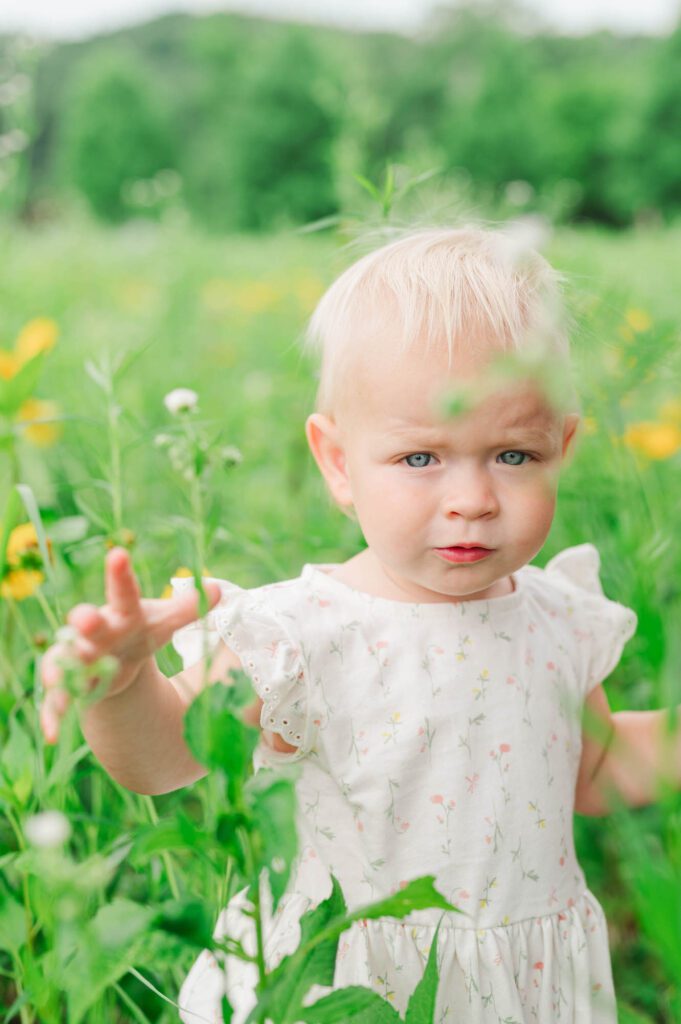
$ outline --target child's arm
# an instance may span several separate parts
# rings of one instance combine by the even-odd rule
[[[73,609],[67,618],[76,635],[70,645],[57,644],[46,653],[41,667],[46,696],[41,709],[41,726],[48,742],[55,742],[70,699],[62,684],[61,658],[74,656],[84,665],[91,664],[107,653],[117,657],[117,672],[103,697],[84,712],[82,725],[85,736],[104,767],[121,784],[140,793],[163,793],[189,783],[204,775],[206,770],[193,759],[183,739],[183,717],[187,707],[203,686],[205,667],[202,661],[169,680],[158,670],[153,653],[169,641],[175,630],[196,619],[199,612],[196,590],[169,600],[143,600],[126,551],[118,549],[110,553],[105,564],[107,604],[100,608],[85,604]],[[241,667],[238,657],[222,644],[212,661],[208,681],[225,680],[230,669]],[[208,584],[207,589],[211,607],[217,603],[220,595],[218,585]],[[248,720],[256,719],[260,705],[258,701],[246,714]]]
[[[580,814],[597,816],[607,814],[619,801],[635,808],[652,803],[659,797],[661,782],[681,789],[681,733],[678,729],[675,736],[669,734],[667,723],[668,712],[664,710],[648,711],[623,711],[612,713],[603,686],[598,686],[590,692],[585,702],[582,737],[583,745],[576,790],[575,811]]]

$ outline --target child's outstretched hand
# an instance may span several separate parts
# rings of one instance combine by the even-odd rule
[[[68,614],[67,621],[74,635],[69,641],[59,641],[46,651],[41,664],[44,697],[40,713],[41,727],[47,743],[56,743],[61,721],[67,710],[71,697],[64,685],[64,664],[74,660],[83,666],[93,665],[104,657],[115,658],[112,679],[100,699],[106,699],[120,694],[135,681],[144,665],[153,657],[154,652],[169,642],[174,631],[197,619],[199,615],[199,592],[195,589],[169,599],[143,599],[128,553],[124,548],[114,548],[107,555],[105,566],[106,604],[99,608],[91,604],[78,604]],[[205,589],[211,609],[220,600],[220,587],[214,583],[205,583]],[[95,672],[87,680],[88,693],[94,691],[101,680]]]

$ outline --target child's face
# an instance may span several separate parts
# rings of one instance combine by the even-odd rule
[[[314,452],[337,502],[353,506],[376,565],[407,600],[428,601],[487,598],[511,592],[510,574],[531,560],[542,547],[553,519],[560,464],[577,424],[577,417],[556,414],[533,383],[509,385],[482,399],[456,418],[446,418],[439,410],[447,393],[480,380],[481,364],[458,356],[450,370],[445,354],[413,351],[404,356],[361,359],[354,395],[346,400],[335,421],[315,414],[307,427]],[[462,550],[461,545],[483,547],[485,551]]]

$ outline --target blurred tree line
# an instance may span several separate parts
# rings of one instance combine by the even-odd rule
[[[490,208],[539,209],[558,220],[592,220],[621,227],[643,218],[672,218],[681,206],[681,27],[667,38],[621,37],[606,32],[580,37],[561,37],[534,23],[508,3],[479,2],[438,12],[418,37],[344,31],[218,14],[200,17],[175,15],[84,42],[27,48],[24,40],[0,39],[0,208],[30,219],[57,214],[80,196],[103,221],[120,222],[135,215],[158,216],[171,207],[187,210],[198,222],[217,230],[257,230],[312,221],[336,213],[354,173],[376,181],[388,164],[407,165],[415,174],[436,167],[443,183],[455,185]]]

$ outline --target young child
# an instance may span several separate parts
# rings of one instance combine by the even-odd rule
[[[572,813],[604,814],[612,794],[634,806],[655,800],[665,712],[610,712],[601,683],[613,669],[637,622],[634,613],[602,595],[597,550],[586,543],[558,554],[543,570],[529,565],[546,540],[554,514],[559,472],[579,424],[575,405],[557,403],[532,367],[549,365],[560,382],[569,379],[567,341],[557,306],[557,276],[536,252],[517,253],[504,232],[473,228],[413,232],[357,261],[330,287],[314,314],[309,335],[322,352],[318,408],[306,421],[309,445],[335,503],[358,518],[367,546],[341,565],[306,565],[298,578],[245,591],[219,580],[207,583],[213,681],[242,665],[260,698],[249,712],[262,728],[259,763],[299,762],[300,851],[289,889],[268,928],[266,951],[271,962],[296,947],[298,917],[330,892],[330,872],[338,877],[350,908],[387,895],[414,877],[432,872],[442,893],[466,914],[446,914],[439,931],[438,1020],[461,1024],[515,1022],[615,1024],[616,1016],[606,922],[575,857]],[[107,695],[83,714],[84,733],[101,763],[120,783],[142,793],[161,793],[189,784],[204,774],[181,739],[183,712],[203,683],[204,633],[192,580],[175,580],[177,596],[169,601],[142,600],[126,551],[116,548],[106,559],[106,606],[80,605],[69,614],[75,652],[87,664],[110,652],[120,667]],[[423,968],[441,911],[420,911],[401,922],[386,918],[354,925],[339,945],[335,983],[374,986],[402,1012]],[[198,961],[182,991],[183,1019],[219,1021],[224,975],[207,952]],[[43,730],[54,741],[68,699],[59,687],[61,643],[44,658]],[[250,967],[230,961],[228,994],[242,1022],[253,1003]],[[158,670],[152,654],[173,636],[186,668],[169,681]],[[220,919],[219,929],[245,928],[238,898]],[[602,728],[580,728],[588,708]],[[498,356],[518,353],[514,373]]]

